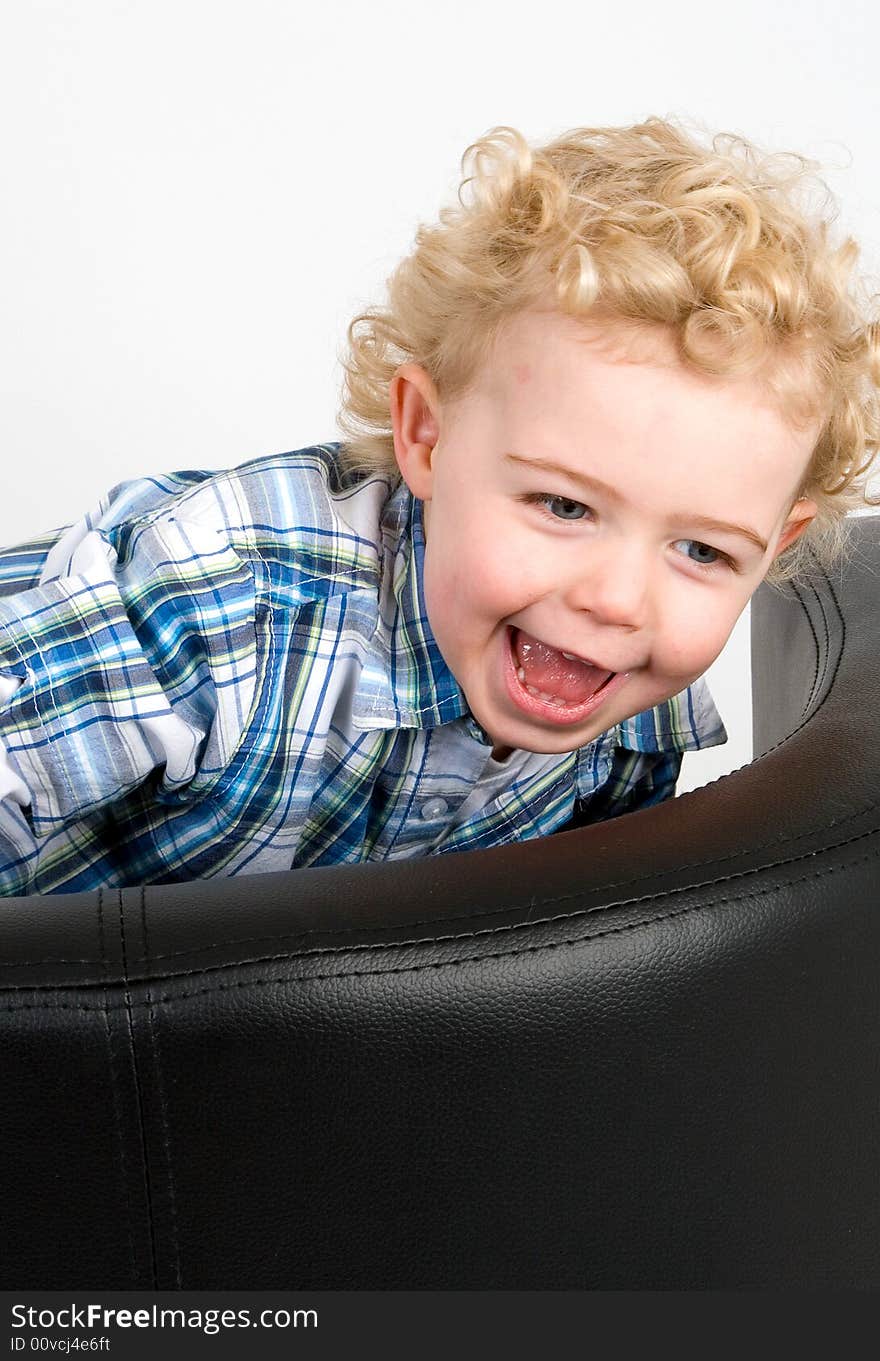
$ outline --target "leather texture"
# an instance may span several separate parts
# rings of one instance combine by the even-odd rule
[[[0,902],[2,1013],[2,1282],[6,1289],[743,1289],[880,1287],[880,913],[878,611],[880,519],[850,520],[850,556],[841,570],[797,589],[761,588],[752,605],[755,761],[711,784],[648,810],[511,847],[418,860]]]

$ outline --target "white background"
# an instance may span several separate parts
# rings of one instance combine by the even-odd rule
[[[710,131],[738,131],[769,149],[796,150],[816,158],[842,207],[841,226],[863,242],[865,269],[876,274],[880,236],[877,75],[878,9],[857,0],[835,9],[824,0],[746,0],[712,7],[703,0],[631,0],[626,6],[445,0],[444,4],[279,0],[22,0],[7,9],[0,42],[0,435],[3,464],[0,543],[72,520],[122,477],[180,468],[215,468],[337,437],[339,362],[347,321],[361,307],[382,297],[383,280],[411,245],[416,226],[454,196],[464,147],[495,124],[512,124],[534,142],[580,124],[630,123],[652,114],[684,115]],[[752,756],[747,614],[708,677],[731,738],[726,746],[686,757],[680,792],[736,768]]]

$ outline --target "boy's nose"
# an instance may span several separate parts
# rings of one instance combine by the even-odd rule
[[[634,552],[624,556],[606,553],[592,555],[590,560],[570,583],[566,594],[567,604],[576,610],[589,612],[598,622],[631,630],[642,629],[647,622],[650,594],[650,569],[646,559]]]

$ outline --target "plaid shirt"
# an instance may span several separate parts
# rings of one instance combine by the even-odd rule
[[[578,751],[557,756],[519,751],[497,763],[433,637],[424,610],[422,505],[382,475],[358,480],[340,471],[330,444],[254,461],[227,472],[182,472],[123,483],[76,525],[0,555],[0,893],[55,892],[404,857],[497,845],[551,833],[571,821],[611,817],[672,795],[684,750],[723,742],[727,736],[702,679],[668,702],[622,723]]]

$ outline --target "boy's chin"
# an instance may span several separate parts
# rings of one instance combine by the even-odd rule
[[[496,736],[486,735],[492,746],[492,757],[497,760],[504,760],[516,749],[539,755],[564,755],[586,745],[594,739],[583,731],[583,727],[567,732],[560,730],[550,733],[534,731],[520,733],[502,732]]]

